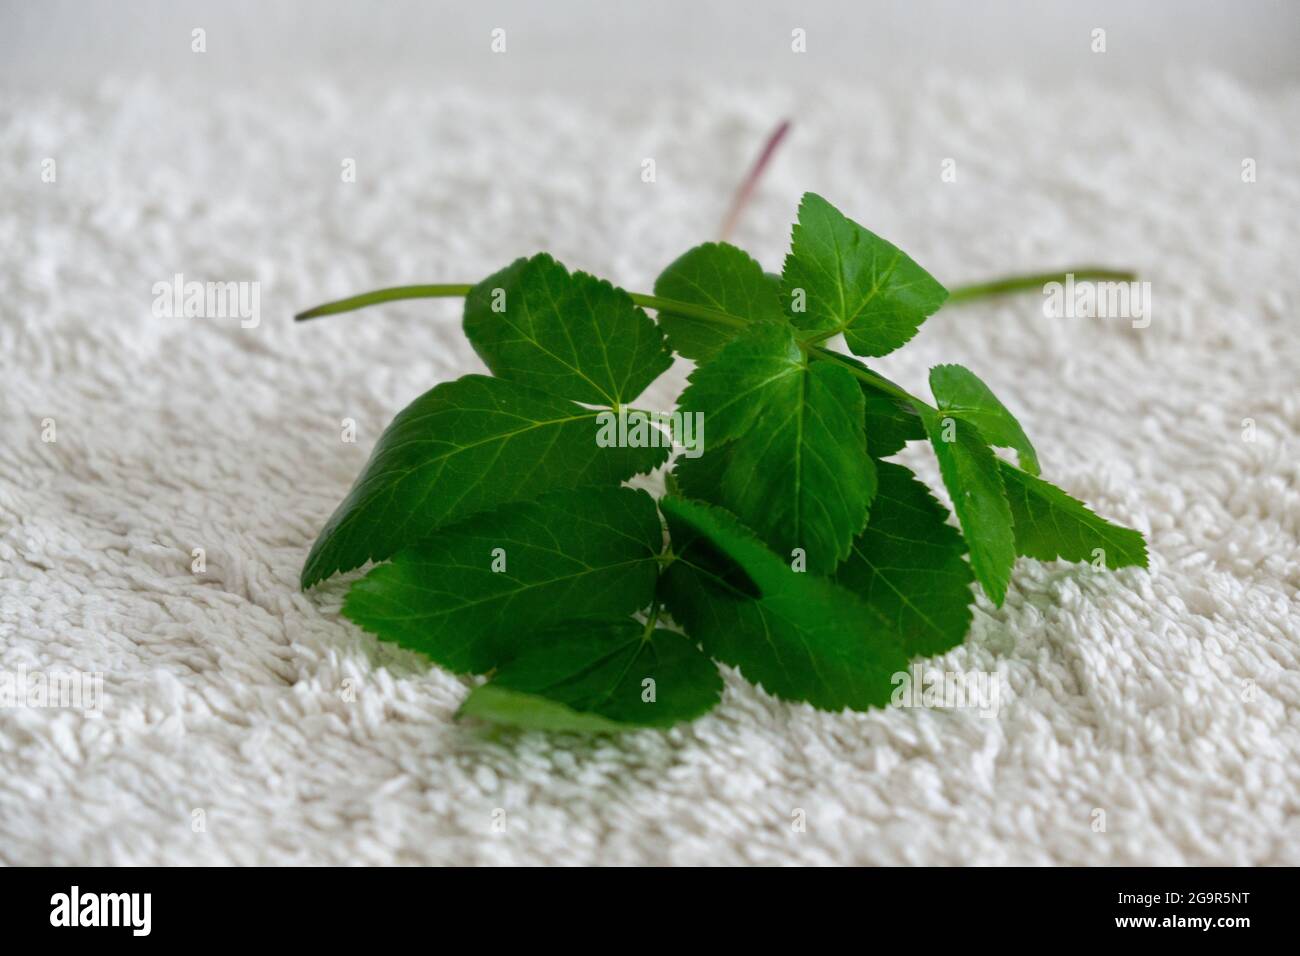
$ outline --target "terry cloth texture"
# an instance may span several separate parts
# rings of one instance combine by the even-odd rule
[[[1300,246],[1300,89],[1254,89],[1200,73],[1132,86],[1035,87],[941,76],[906,90],[658,90],[592,100],[403,88],[375,92],[326,81],[196,98],[163,82],[106,83],[90,94],[0,95],[0,422],[0,670],[7,674],[103,673],[103,716],[23,705],[0,710],[0,860],[9,863],[833,863],[1300,864],[1300,534],[1297,250]],[[302,595],[296,578],[309,547],[392,415],[434,383],[483,369],[459,331],[459,302],[410,302],[294,326],[291,313],[330,298],[405,281],[473,282],[520,255],[540,251],[645,292],[659,269],[691,244],[714,238],[731,192],[768,130],[785,115],[796,122],[734,240],[779,270],[800,193],[811,188],[902,248],[948,285],[1068,263],[1133,266],[1150,285],[1152,319],[1045,317],[1039,294],[941,310],[881,371],[922,393],[930,365],[959,361],[978,373],[1020,417],[1052,481],[1150,538],[1150,571],[1020,561],[1004,608],[980,599],[970,639],[935,666],[999,675],[997,716],[959,707],[833,714],[776,701],[728,670],[723,705],[694,724],[614,739],[485,732],[451,719],[469,684],[368,636],[338,614],[348,577]],[[154,285],[183,281],[256,281],[260,322],[154,314]],[[659,382],[641,403],[669,409],[688,368]],[[934,478],[928,450],[914,446],[904,458]],[[655,182],[642,181],[643,159],[656,159]]]

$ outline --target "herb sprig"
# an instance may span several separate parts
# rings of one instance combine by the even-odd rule
[[[1106,521],[1039,475],[1038,455],[1018,421],[974,373],[956,364],[931,369],[932,405],[861,363],[902,347],[943,303],[1038,287],[1058,274],[1024,276],[948,291],[907,255],[810,192],[804,196],[781,276],[772,275],[738,247],[719,242],[694,247],[662,271],[651,295],[630,293],[542,254],[513,263],[475,285],[418,285],[379,290],[304,311],[299,320],[410,298],[465,297],[464,331],[492,375],[469,375],[434,387],[397,415],[307,557],[302,587],[373,561],[384,562],[352,585],[342,610],[352,621],[457,673],[492,675],[470,693],[460,712],[495,722],[540,729],[605,731],[666,726],[701,715],[719,702],[723,686],[714,661],[730,664],[774,695],[831,710],[884,706],[910,658],[943,653],[965,640],[976,581],[996,606],[1004,601],[1017,556],[1088,562],[1113,569],[1148,564],[1142,535]],[[674,353],[697,362],[670,424],[631,405],[674,361]],[[887,459],[913,440],[931,444],[958,523],[910,470]],[[681,445],[659,502],[622,482],[669,463],[668,426]],[[1132,280],[1114,270],[1074,269],[1075,279]],[[706,425],[707,445],[691,447],[689,421]],[[612,417],[638,422],[608,442]],[[840,335],[852,356],[827,348]],[[995,446],[1014,452],[1018,466],[993,452]]]

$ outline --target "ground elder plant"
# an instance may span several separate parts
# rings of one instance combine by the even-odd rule
[[[950,293],[906,254],[810,193],[803,198],[782,275],[769,274],[743,250],[721,242],[694,247],[662,271],[652,295],[634,294],[540,254],[516,261],[476,285],[428,285],[386,289],[312,309],[303,319],[409,297],[465,296],[464,332],[491,372],[436,385],[397,415],[307,557],[302,586],[379,561],[349,589],[342,612],[359,626],[459,674],[488,676],[464,700],[461,714],[528,728],[603,731],[666,726],[703,715],[721,699],[720,661],[777,697],[832,710],[884,707],[910,661],[959,646],[971,625],[975,582],[995,605],[1003,603],[1017,556],[1085,562],[1097,567],[1147,566],[1141,534],[1111,523],[1039,475],[1038,455],[1018,421],[975,373],[959,365],[938,365],[929,372],[930,401],[921,399],[863,364],[905,345]],[[697,363],[671,419],[637,408],[637,397],[674,362],[674,353]],[[931,446],[956,519],[909,469],[888,459],[914,440]],[[1050,277],[1023,277],[954,291],[954,298],[1041,285]],[[658,500],[623,483],[665,466],[668,493]],[[1076,269],[1076,278],[1129,278]],[[841,336],[851,355],[828,347]]]

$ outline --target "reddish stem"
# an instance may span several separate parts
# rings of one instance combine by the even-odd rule
[[[769,136],[762,150],[735,195],[731,206],[720,230],[720,239],[727,240],[733,232],[761,177],[777,148],[787,133],[791,124],[789,120],[783,120]]]

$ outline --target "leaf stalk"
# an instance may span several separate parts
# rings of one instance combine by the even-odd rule
[[[1137,275],[1130,271],[1098,267],[1082,267],[1066,270],[1012,276],[951,288],[946,304],[960,304],[984,298],[1040,289],[1050,281],[1064,282],[1067,275],[1073,275],[1076,281],[1134,281]],[[472,290],[472,284],[420,284],[385,288],[320,305],[295,315],[295,321],[303,321],[400,300],[431,298],[464,298]],[[847,357],[820,345],[828,336],[813,337],[801,344],[810,358],[833,361],[876,389],[920,408],[935,409],[927,403],[886,379],[860,366]],[[632,300],[643,308],[665,311],[730,328],[742,328],[749,324],[745,319],[722,311],[690,303],[642,293],[629,293]]]

